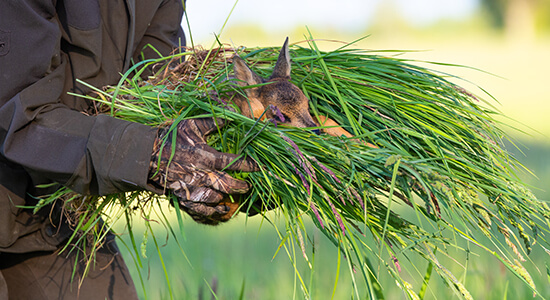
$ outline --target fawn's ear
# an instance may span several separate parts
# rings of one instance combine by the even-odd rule
[[[238,84],[243,87],[250,85],[254,85],[263,83],[263,79],[249,68],[243,59],[241,59],[238,55],[234,55],[232,59],[233,59],[233,63],[234,73],[235,77],[239,80]]]
[[[281,78],[290,79],[291,67],[289,51],[288,42],[288,37],[287,37],[282,47],[272,74],[269,79],[277,78]]]

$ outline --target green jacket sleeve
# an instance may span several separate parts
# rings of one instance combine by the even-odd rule
[[[147,175],[156,129],[106,116],[88,116],[77,110],[83,105],[70,105],[71,101],[65,101],[69,83],[78,77],[97,86],[116,83],[112,81],[122,72],[130,58],[121,47],[112,44],[121,40],[127,43],[127,34],[135,39],[128,39],[128,47],[136,47],[142,43],[129,41],[142,41],[146,32],[149,40],[166,54],[166,50],[173,48],[182,12],[181,4],[164,23],[173,24],[165,27],[155,25],[157,15],[153,9],[150,19],[137,19],[132,14],[140,11],[140,2],[128,1],[127,16],[118,22],[122,26],[128,26],[127,30],[120,29],[115,18],[100,14],[101,10],[115,1],[85,1],[85,6],[75,10],[77,1],[41,1],[20,0],[3,2],[0,12],[0,40],[3,44],[0,53],[0,154],[9,161],[23,167],[33,179],[33,183],[50,181],[60,183],[82,194],[107,194],[138,189],[148,189]],[[160,10],[159,1],[142,1],[148,5],[156,3]],[[144,27],[143,37],[134,32]],[[117,73],[109,69],[114,66],[121,66]],[[64,3],[63,13],[59,14],[60,3]]]

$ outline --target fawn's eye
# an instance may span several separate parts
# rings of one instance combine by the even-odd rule
[[[290,122],[290,119],[286,114],[282,113],[280,114],[276,114],[275,113],[274,118],[277,122],[288,123]]]
[[[283,115],[284,120],[282,121],[291,122],[291,118],[287,115],[283,113],[282,115]]]

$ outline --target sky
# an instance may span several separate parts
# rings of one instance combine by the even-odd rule
[[[249,0],[198,0],[187,0],[187,14],[194,39],[198,41],[210,40],[222,27],[234,6],[234,10],[229,19],[227,26],[244,24],[257,26],[266,32],[274,32],[307,26],[316,28],[343,31],[351,31],[364,29],[373,21],[375,14],[381,5],[387,5],[391,2],[400,15],[413,25],[428,25],[441,19],[459,19],[467,16],[475,10],[478,4],[478,0],[338,0],[336,6],[335,1],[321,0],[279,0],[275,1]],[[184,29],[188,28],[184,20]]]

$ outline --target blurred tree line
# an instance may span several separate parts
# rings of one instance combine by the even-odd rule
[[[509,38],[523,40],[530,40],[534,39],[537,33],[550,30],[550,0],[480,0],[482,8],[489,18],[490,24],[495,28],[504,32]]]

